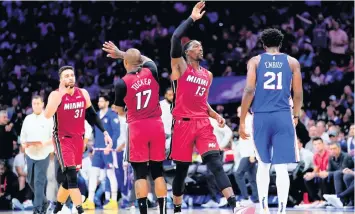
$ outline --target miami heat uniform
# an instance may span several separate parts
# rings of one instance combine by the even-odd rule
[[[75,87],[73,95],[67,94],[64,95],[60,104],[54,116],[54,126],[53,135],[56,154],[59,162],[63,171],[67,168],[70,167],[80,168],[82,163],[82,156],[84,147],[84,143],[83,138],[85,130],[84,126],[85,122],[85,118],[86,102],[85,98],[80,89]]]
[[[129,72],[115,84],[115,90],[116,94],[115,105],[127,108],[128,138],[128,161],[133,162],[161,161],[165,160],[165,136],[164,127],[161,118],[162,112],[159,103],[159,95],[158,72],[155,63],[151,61],[147,62],[141,67],[134,71]]]
[[[171,152],[170,156],[174,161],[191,162],[192,160],[192,155],[194,147],[195,146],[198,152],[203,156],[207,154],[220,151],[215,135],[213,133],[213,128],[210,123],[208,111],[208,105],[207,101],[208,97],[208,91],[211,84],[211,80],[208,71],[202,67],[198,70],[194,70],[193,66],[188,65],[187,69],[179,79],[173,82],[173,87],[175,95],[172,114],[174,119],[173,124],[173,130]]]
[[[261,57],[259,64],[256,71],[256,86],[255,95],[252,106],[252,110],[254,114],[253,125],[253,134],[258,158],[265,163],[279,164],[290,163],[298,161],[298,150],[296,144],[296,135],[293,122],[292,109],[291,89],[292,79],[292,72],[288,62],[288,56],[284,54],[273,55],[266,53],[260,55]]]

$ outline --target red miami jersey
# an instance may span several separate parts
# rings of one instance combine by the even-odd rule
[[[124,98],[124,102],[127,108],[127,123],[144,119],[151,118],[160,117],[162,113],[159,102],[159,85],[149,68],[142,67],[135,72],[128,73],[122,78],[127,88],[126,96]]]
[[[175,95],[173,109],[172,113],[175,118],[209,118],[207,101],[208,99],[208,91],[210,87],[211,83],[210,75],[208,71],[202,67],[197,71],[190,65],[188,65],[187,68],[181,77],[177,80],[173,81],[173,87]]]
[[[62,100],[54,116],[54,135],[65,136],[80,136],[84,135],[85,130],[84,126],[85,122],[86,100],[80,88],[75,87],[73,95],[65,94],[62,98]]]

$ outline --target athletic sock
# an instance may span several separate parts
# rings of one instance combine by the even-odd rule
[[[80,214],[84,213],[84,211],[82,205],[78,205],[77,207],[76,205],[76,208],[78,212],[78,214]]]
[[[56,202],[55,209],[54,207],[53,213],[55,214],[62,210],[62,208],[64,204],[65,203]]]
[[[233,194],[233,196],[231,196],[227,199],[229,206],[232,208],[233,212],[236,206],[236,198]]]
[[[287,164],[277,164],[275,165],[276,177],[276,184],[278,197],[279,205],[278,212],[283,213],[285,213],[286,208],[288,199],[288,194],[289,192],[290,182],[287,168]]]
[[[147,202],[147,197],[143,197],[145,198],[140,198],[138,199],[138,203],[140,214],[147,214],[148,209]]]
[[[167,214],[166,199],[166,197],[161,197],[163,198],[158,198],[158,202],[159,206],[160,214]]]
[[[256,179],[257,181],[258,193],[259,197],[260,209],[260,213],[268,213],[268,194],[270,179],[270,170],[271,164],[269,163],[264,163],[261,161],[259,161],[258,166]]]
[[[174,213],[178,213],[181,212],[181,204],[177,205],[174,204]]]

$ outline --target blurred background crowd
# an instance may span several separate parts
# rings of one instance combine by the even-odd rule
[[[12,165],[16,156],[24,154],[19,153],[18,139],[24,118],[31,113],[31,96],[40,95],[46,100],[49,93],[58,87],[58,67],[65,65],[71,65],[75,68],[77,85],[87,89],[95,106],[100,95],[109,95],[113,102],[113,83],[125,74],[122,62],[108,59],[101,48],[104,41],[112,41],[122,50],[134,47],[154,60],[158,66],[162,98],[170,83],[170,39],[173,32],[180,22],[189,16],[193,2],[65,2],[20,2],[2,1],[0,7],[0,110],[6,110],[7,114],[0,114],[0,159],[9,160]],[[320,149],[313,146],[312,139],[321,137],[327,149],[329,143],[337,143],[341,151],[353,157],[354,152],[354,2],[334,2],[306,1],[304,2],[259,2],[257,7],[251,2],[208,3],[206,15],[182,40],[183,44],[191,38],[202,41],[205,60],[200,64],[212,72],[216,78],[228,78],[232,76],[246,76],[246,63],[251,57],[263,52],[263,48],[258,38],[262,30],[268,27],[281,29],[285,36],[281,50],[299,60],[303,77],[304,95],[304,104],[301,119],[302,124],[297,128],[300,145],[316,156]],[[237,103],[223,102],[212,106],[227,119],[227,124],[233,131],[233,138],[227,147],[231,148],[234,143],[238,141],[238,128]],[[0,162],[0,177],[5,176]],[[21,177],[21,173],[14,169],[15,176]],[[309,202],[322,200],[313,197]],[[13,170],[4,164],[5,170]],[[302,188],[308,193],[313,190]],[[0,190],[0,203],[3,195]],[[17,197],[16,192],[10,197]],[[0,179],[2,185],[5,179]],[[301,203],[299,199],[295,204]]]

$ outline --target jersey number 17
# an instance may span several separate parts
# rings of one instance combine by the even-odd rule
[[[145,96],[146,96],[145,103],[144,101],[143,109],[147,107],[149,103],[151,96],[151,89],[147,90],[144,90],[146,91],[136,93],[137,101],[137,105],[136,109],[138,110],[142,109],[142,97]]]

